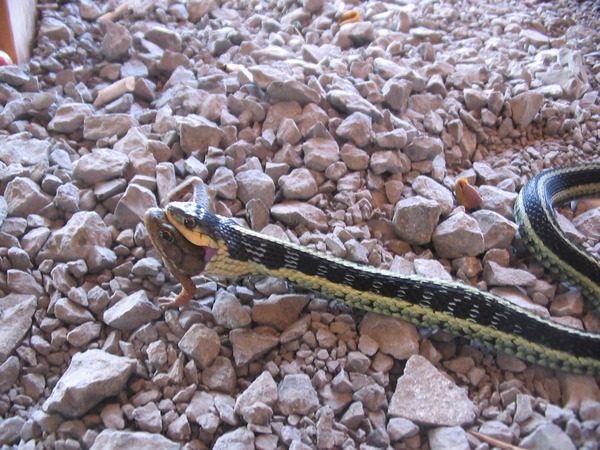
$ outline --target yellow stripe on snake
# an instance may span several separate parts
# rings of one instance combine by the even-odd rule
[[[203,274],[216,277],[235,278],[251,275],[278,277],[357,308],[399,318],[423,327],[449,332],[514,355],[530,363],[571,372],[600,376],[600,335],[569,327],[538,316],[504,299],[462,283],[428,278],[416,275],[404,275],[354,263],[267,236],[245,228],[230,219],[210,213],[202,182],[195,178],[174,193],[194,190],[191,201],[170,201],[164,211],[171,232],[177,233],[177,239],[185,238],[197,251],[197,256],[203,265]],[[515,206],[515,213],[524,242],[548,270],[560,279],[568,279],[579,288],[596,307],[600,307],[600,261],[567,240],[554,218],[553,205],[578,197],[600,193],[600,163],[546,171],[537,176],[522,189]],[[189,279],[187,268],[173,269],[170,263],[172,273],[180,279]],[[185,291],[170,305],[180,305],[192,297]],[[164,259],[169,257],[161,247],[165,242],[159,242],[158,250]],[[149,210],[147,217],[157,216],[159,210]]]

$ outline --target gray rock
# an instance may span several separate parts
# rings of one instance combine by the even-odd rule
[[[85,1],[80,2],[79,11],[82,19],[89,21],[95,21],[103,14],[99,7],[90,1]]]
[[[222,356],[217,356],[211,365],[202,371],[202,382],[210,390],[229,394],[233,394],[235,391],[237,383],[237,379],[235,369],[229,359]]]
[[[252,81],[255,85],[264,90],[267,90],[270,85],[274,82],[291,80],[289,74],[275,67],[268,65],[259,64],[248,67],[247,69],[251,76]],[[244,75],[242,71],[242,75]]]
[[[307,295],[286,294],[284,295],[271,295],[268,299],[260,301],[255,301],[252,310],[252,321],[260,325],[264,325],[272,327],[280,331],[284,330],[298,319],[301,312],[311,299]]]
[[[513,417],[513,421],[519,424],[531,418],[533,414],[533,403],[534,399],[530,396],[526,394],[517,394],[515,404],[516,402],[516,408],[515,413]]]
[[[66,26],[63,22],[56,18],[45,16],[41,21],[39,31],[40,36],[43,36],[51,40],[56,41],[62,41],[65,43],[69,43],[72,38],[72,33],[71,29]]]
[[[393,442],[402,440],[403,439],[414,436],[419,433],[419,427],[411,421],[400,417],[393,417],[389,419],[387,426],[387,431],[391,441]]]
[[[114,113],[112,114],[101,114],[89,116],[84,118],[83,133],[85,139],[96,141],[103,138],[108,138],[113,136],[120,137],[124,136],[131,128],[139,126],[138,122],[135,118],[128,114]]]
[[[53,130],[60,133],[71,133],[83,127],[85,119],[93,114],[91,106],[83,103],[66,103],[57,108],[54,116],[48,125],[49,129]]]
[[[269,225],[270,221],[270,213],[268,208],[264,204],[261,200],[257,199],[251,199],[246,205],[246,216],[249,222],[252,229],[256,231],[260,231]]]
[[[11,64],[7,64],[0,67],[0,81],[7,83],[11,86],[18,87],[22,86],[30,80],[29,71],[24,71],[25,65]]]
[[[50,396],[44,403],[43,407],[45,411],[58,413],[67,418],[80,417],[101,401],[112,396],[116,395],[122,391],[136,364],[135,360],[129,358],[116,356],[100,350],[88,350],[82,353],[75,353],[68,368],[55,385]]]
[[[350,372],[366,373],[371,364],[371,360],[366,356],[362,353],[358,351],[353,351],[348,353],[348,358],[347,363],[345,369]]]
[[[383,119],[383,114],[373,105],[355,92],[351,92],[339,89],[331,89],[327,94],[327,99],[331,104],[333,106],[341,111],[349,114],[357,112],[363,113],[370,117],[373,121],[378,122]]]
[[[353,400],[360,401],[367,410],[375,412],[386,409],[387,405],[386,394],[384,388],[378,384],[372,382],[361,388],[353,394]]]
[[[105,34],[103,39],[101,48],[103,56],[109,61],[113,61],[124,57],[128,54],[132,44],[132,38],[128,30],[122,25],[114,23],[111,21],[104,21],[103,24],[105,28]]]
[[[253,361],[265,355],[278,345],[279,339],[273,336],[258,333],[251,330],[237,329],[229,332],[229,337],[233,350],[233,354],[236,367],[242,367]]]
[[[429,177],[423,176],[417,176],[412,183],[412,189],[419,195],[425,198],[435,201],[440,206],[442,216],[448,216],[451,212],[453,207],[454,201],[452,194],[449,190],[439,183]]]
[[[360,22],[348,23],[343,25],[336,36],[336,41],[340,47],[345,48],[352,46],[360,47],[371,43],[376,37],[375,28],[372,22],[366,21],[358,21]]]
[[[354,401],[348,408],[342,417],[340,422],[351,429],[357,429],[361,422],[365,417],[365,412],[361,402],[359,401]]]
[[[416,328],[412,325],[406,322],[390,317],[374,313],[368,313],[361,321],[359,328],[361,335],[366,335],[378,343],[380,351],[399,360],[405,360],[418,353],[419,349],[419,340]]]
[[[251,321],[250,314],[241,304],[237,297],[226,290],[219,290],[216,295],[214,304],[212,308],[213,318],[218,325],[228,329],[244,328],[250,325]]]
[[[150,448],[164,450],[179,450],[180,444],[170,440],[159,434],[140,431],[133,432],[131,431],[123,431],[111,429],[105,429],[97,436],[90,450],[128,450],[132,448]]]
[[[597,223],[600,223],[600,206],[589,210],[579,215],[573,219],[573,224],[577,229],[581,233],[593,241],[600,241],[600,228]]]
[[[80,192],[78,188],[72,183],[66,183],[66,184],[59,186],[56,191],[56,194],[53,201],[57,208],[67,212],[74,213],[79,211],[79,202]]]
[[[483,423],[480,427],[478,431],[482,434],[493,438],[511,445],[514,437],[514,436],[510,428],[505,424],[497,420],[491,420]]]
[[[161,312],[159,308],[149,301],[145,291],[140,290],[122,299],[103,313],[103,321],[108,325],[114,328],[124,331],[129,330],[133,330],[144,324],[152,321],[161,316]]]
[[[21,270],[13,269],[9,269],[6,273],[6,283],[10,292],[17,294],[33,295],[40,298],[45,293],[43,288],[30,273]]]
[[[275,80],[268,85],[267,94],[273,98],[282,101],[294,101],[303,106],[310,103],[318,104],[320,101],[320,95],[317,91],[296,80]]]
[[[139,260],[135,263],[131,269],[131,273],[135,276],[146,277],[151,277],[156,276],[159,272],[162,266],[162,265],[158,259],[151,257],[147,257]]]
[[[204,369],[212,365],[215,359],[219,354],[221,346],[220,340],[218,334],[212,329],[202,324],[193,324],[187,331],[178,343],[178,347],[189,357],[194,360],[198,368]]]
[[[333,433],[334,413],[332,409],[328,406],[324,406],[318,409],[316,414],[318,418],[316,426],[317,440],[317,448],[321,449],[334,448],[335,444],[335,441]]]
[[[342,147],[340,154],[341,158],[348,168],[348,169],[355,170],[363,170],[368,168],[370,159],[368,153],[363,150],[352,145],[347,144]]]
[[[20,248],[14,247],[8,248],[8,253],[7,255],[14,270],[27,271],[32,268],[32,264],[29,256],[27,252]]]
[[[436,251],[440,257],[452,259],[467,256],[475,256],[481,254],[485,249],[485,245],[483,235],[477,221],[463,212],[458,212],[453,215],[437,226],[432,235],[432,240],[434,244]]]
[[[501,215],[510,220],[513,218],[513,206],[518,194],[513,192],[509,192],[494,186],[483,185],[479,187],[479,193],[483,200],[481,204],[481,209],[485,209],[493,211]]]
[[[142,223],[145,212],[151,208],[157,207],[156,198],[153,192],[149,189],[140,185],[132,183],[128,185],[126,191],[117,204],[115,211],[116,218],[121,229],[135,228],[138,224]]]
[[[286,117],[281,122],[277,130],[277,142],[282,145],[287,144],[293,145],[298,143],[302,138],[302,134],[297,125],[295,121],[291,119]]]
[[[512,242],[518,228],[514,223],[506,219],[498,213],[484,209],[473,212],[471,215],[477,222],[483,234],[486,251],[493,248],[508,248]]]
[[[422,276],[432,278],[440,279],[448,281],[453,281],[451,276],[440,262],[436,260],[432,260],[421,258],[416,258],[413,262],[415,273]]]
[[[309,415],[317,409],[319,405],[319,401],[317,393],[312,384],[307,374],[288,374],[283,378],[278,387],[278,404],[279,408],[284,415],[288,415],[297,414],[301,416]]]
[[[258,170],[247,170],[237,174],[235,178],[238,185],[238,198],[245,204],[254,199],[260,199],[266,207],[270,209],[273,205],[275,200],[275,185],[272,179],[262,171]]]
[[[28,139],[21,138],[21,134],[13,137],[0,142],[0,160],[8,165],[15,164],[20,164],[24,166],[30,166],[42,163],[47,163],[49,160],[49,155],[51,148],[51,142],[34,138]]]
[[[144,405],[136,407],[132,412],[132,416],[140,430],[143,431],[153,433],[159,433],[162,429],[162,423],[161,414],[155,403],[151,402]]]
[[[443,142],[438,138],[426,136],[419,136],[404,148],[404,153],[408,156],[411,161],[415,162],[427,160],[432,160],[437,156],[441,154],[443,150]]]
[[[73,174],[74,178],[80,180],[88,185],[94,185],[99,182],[110,180],[114,178],[121,177],[124,173],[129,163],[129,159],[125,154],[108,149],[98,149],[91,153],[83,156],[75,163]]]
[[[238,428],[234,430],[223,434],[214,442],[213,450],[255,450],[255,436],[251,431],[245,428]]]
[[[361,112],[356,112],[351,114],[346,118],[342,122],[336,129],[336,134],[342,138],[350,141],[359,147],[364,147],[371,141],[372,129],[372,120],[370,116]]]
[[[36,297],[32,295],[23,295],[12,293],[0,298],[0,311],[3,311],[0,315],[0,364],[3,364],[7,358],[20,344],[30,328],[32,321],[33,314],[37,305]]]
[[[317,182],[309,170],[305,168],[296,168],[288,175],[281,176],[278,183],[285,198],[293,200],[306,200],[317,194],[318,190]]]
[[[214,398],[212,394],[200,390],[194,392],[192,397],[189,403],[185,409],[185,413],[191,421],[197,421],[202,420],[202,417],[208,414],[214,406]]]
[[[26,217],[30,214],[36,213],[51,203],[50,196],[41,191],[40,187],[31,179],[23,177],[16,177],[7,184],[4,195],[7,205],[8,214],[12,216],[22,217]]]
[[[192,114],[185,117],[178,117],[176,122],[180,137],[181,146],[184,152],[188,155],[197,150],[204,154],[210,146],[214,147],[218,146],[224,134],[222,130],[213,122],[200,115]]]
[[[94,320],[93,315],[84,307],[75,303],[68,299],[63,297],[56,301],[54,308],[54,313],[58,319],[67,324],[77,324],[77,325],[92,321]]]
[[[19,376],[20,370],[20,366],[19,359],[15,356],[10,356],[6,358],[0,366],[0,394],[4,394],[16,383]]]
[[[281,333],[280,338],[280,343],[285,344],[291,342],[303,336],[308,330],[310,326],[311,320],[310,315],[305,315],[290,325]]]
[[[278,400],[278,388],[271,374],[267,371],[263,371],[242,393],[237,396],[235,403],[235,413],[241,415],[242,410],[250,407],[257,402],[261,402],[271,407],[275,406]]]
[[[339,152],[339,148],[335,140],[317,137],[307,140],[302,146],[302,150],[304,153],[304,161],[307,167],[314,170],[323,172],[332,164],[338,161],[340,157]]]
[[[363,264],[368,264],[368,260],[369,254],[368,250],[360,243],[354,239],[350,239],[344,243],[346,251],[346,256],[348,260],[356,262]]]
[[[112,234],[106,225],[96,212],[82,211],[74,214],[68,222],[61,228],[53,232],[40,252],[37,258],[46,259],[51,259],[65,262],[80,259],[87,259],[92,255],[96,246],[111,248],[112,240]]]
[[[271,213],[275,219],[280,221],[289,227],[293,228],[299,225],[303,225],[312,230],[326,231],[328,227],[326,214],[320,209],[310,204],[297,201],[290,200],[274,205],[271,209]]]
[[[408,140],[406,131],[402,128],[387,132],[376,133],[375,138],[375,142],[379,148],[384,149],[394,149],[398,150],[404,148],[406,145]]]
[[[524,127],[530,124],[543,105],[544,101],[544,97],[542,93],[529,91],[520,94],[510,100],[510,106],[511,104],[513,122],[517,125]]]
[[[453,426],[449,427],[440,427],[429,430],[427,434],[431,450],[444,450],[448,449],[465,450],[470,450],[469,442],[465,430],[457,426]]]
[[[165,366],[167,362],[167,355],[166,346],[163,341],[157,340],[149,344],[146,350],[148,360],[153,367],[157,368],[161,368]]]
[[[392,78],[385,83],[382,89],[382,93],[386,104],[393,110],[399,113],[405,113],[407,108],[409,99],[413,85],[413,83],[405,79],[400,80]]]
[[[526,449],[562,450],[575,450],[576,447],[566,433],[559,427],[552,423],[548,422],[536,428],[534,432],[520,441],[519,447]]]
[[[4,419],[0,425],[0,445],[7,446],[14,444],[20,439],[20,435],[22,430],[25,423],[25,419],[15,416]]]
[[[519,33],[519,37],[522,38],[531,43],[536,47],[541,47],[550,44],[550,38],[544,34],[539,31],[532,29],[522,29]]]
[[[488,261],[484,267],[483,278],[489,286],[513,286],[534,287],[537,281],[537,277],[526,271],[521,269],[516,269],[503,267],[492,261]]]
[[[415,423],[432,426],[440,426],[459,427],[473,422],[476,418],[475,406],[469,399],[466,391],[460,388],[442,374],[429,362],[424,358],[418,355],[414,355],[407,362],[404,373],[398,380],[395,391],[390,402],[389,414],[398,417],[402,417]]]
[[[227,200],[234,200],[237,196],[238,185],[233,171],[225,167],[218,167],[211,178],[209,186],[216,191],[216,197]]]
[[[372,154],[370,160],[370,167],[375,174],[380,175],[387,173],[388,174],[392,174],[407,173],[410,169],[410,162],[407,157],[403,154],[393,150],[387,151],[379,151]]]
[[[176,419],[172,421],[169,425],[167,429],[167,435],[173,439],[179,441],[183,441],[189,439],[191,432],[191,427],[186,415],[182,414]]]
[[[401,239],[412,245],[423,245],[429,243],[441,213],[441,208],[438,203],[420,196],[415,196],[400,201],[396,204],[392,220],[392,224],[397,235]]]
[[[588,399],[583,399],[581,403],[579,411],[579,415],[583,421],[600,421],[600,400],[595,400],[590,398]]]
[[[144,34],[145,39],[149,40],[160,47],[165,50],[170,50],[176,52],[182,52],[182,43],[180,34],[161,26],[155,26],[146,31]]]

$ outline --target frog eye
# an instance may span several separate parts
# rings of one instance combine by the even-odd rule
[[[193,229],[196,225],[196,222],[194,218],[185,218],[183,222],[184,226],[189,229]]]
[[[162,229],[159,231],[159,235],[160,239],[169,243],[172,243],[174,240],[174,234],[170,231],[166,229]]]

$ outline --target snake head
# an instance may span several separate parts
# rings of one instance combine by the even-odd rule
[[[189,276],[193,276],[202,273],[205,267],[205,252],[204,248],[195,245],[184,237],[167,219],[164,210],[159,208],[152,208],[147,210],[144,216],[144,222],[150,239],[153,245],[159,253],[165,265],[174,276],[178,277],[178,274]]]
[[[192,202],[171,202],[165,207],[165,211],[167,219],[185,238],[195,245],[216,250],[220,249],[219,242],[223,240],[220,231],[221,218],[210,212],[200,204]]]

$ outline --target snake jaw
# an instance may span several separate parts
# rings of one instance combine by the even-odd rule
[[[210,247],[206,246],[208,247],[204,247],[204,256],[205,266],[209,264],[213,258],[214,257],[218,255],[218,250],[214,248]]]

